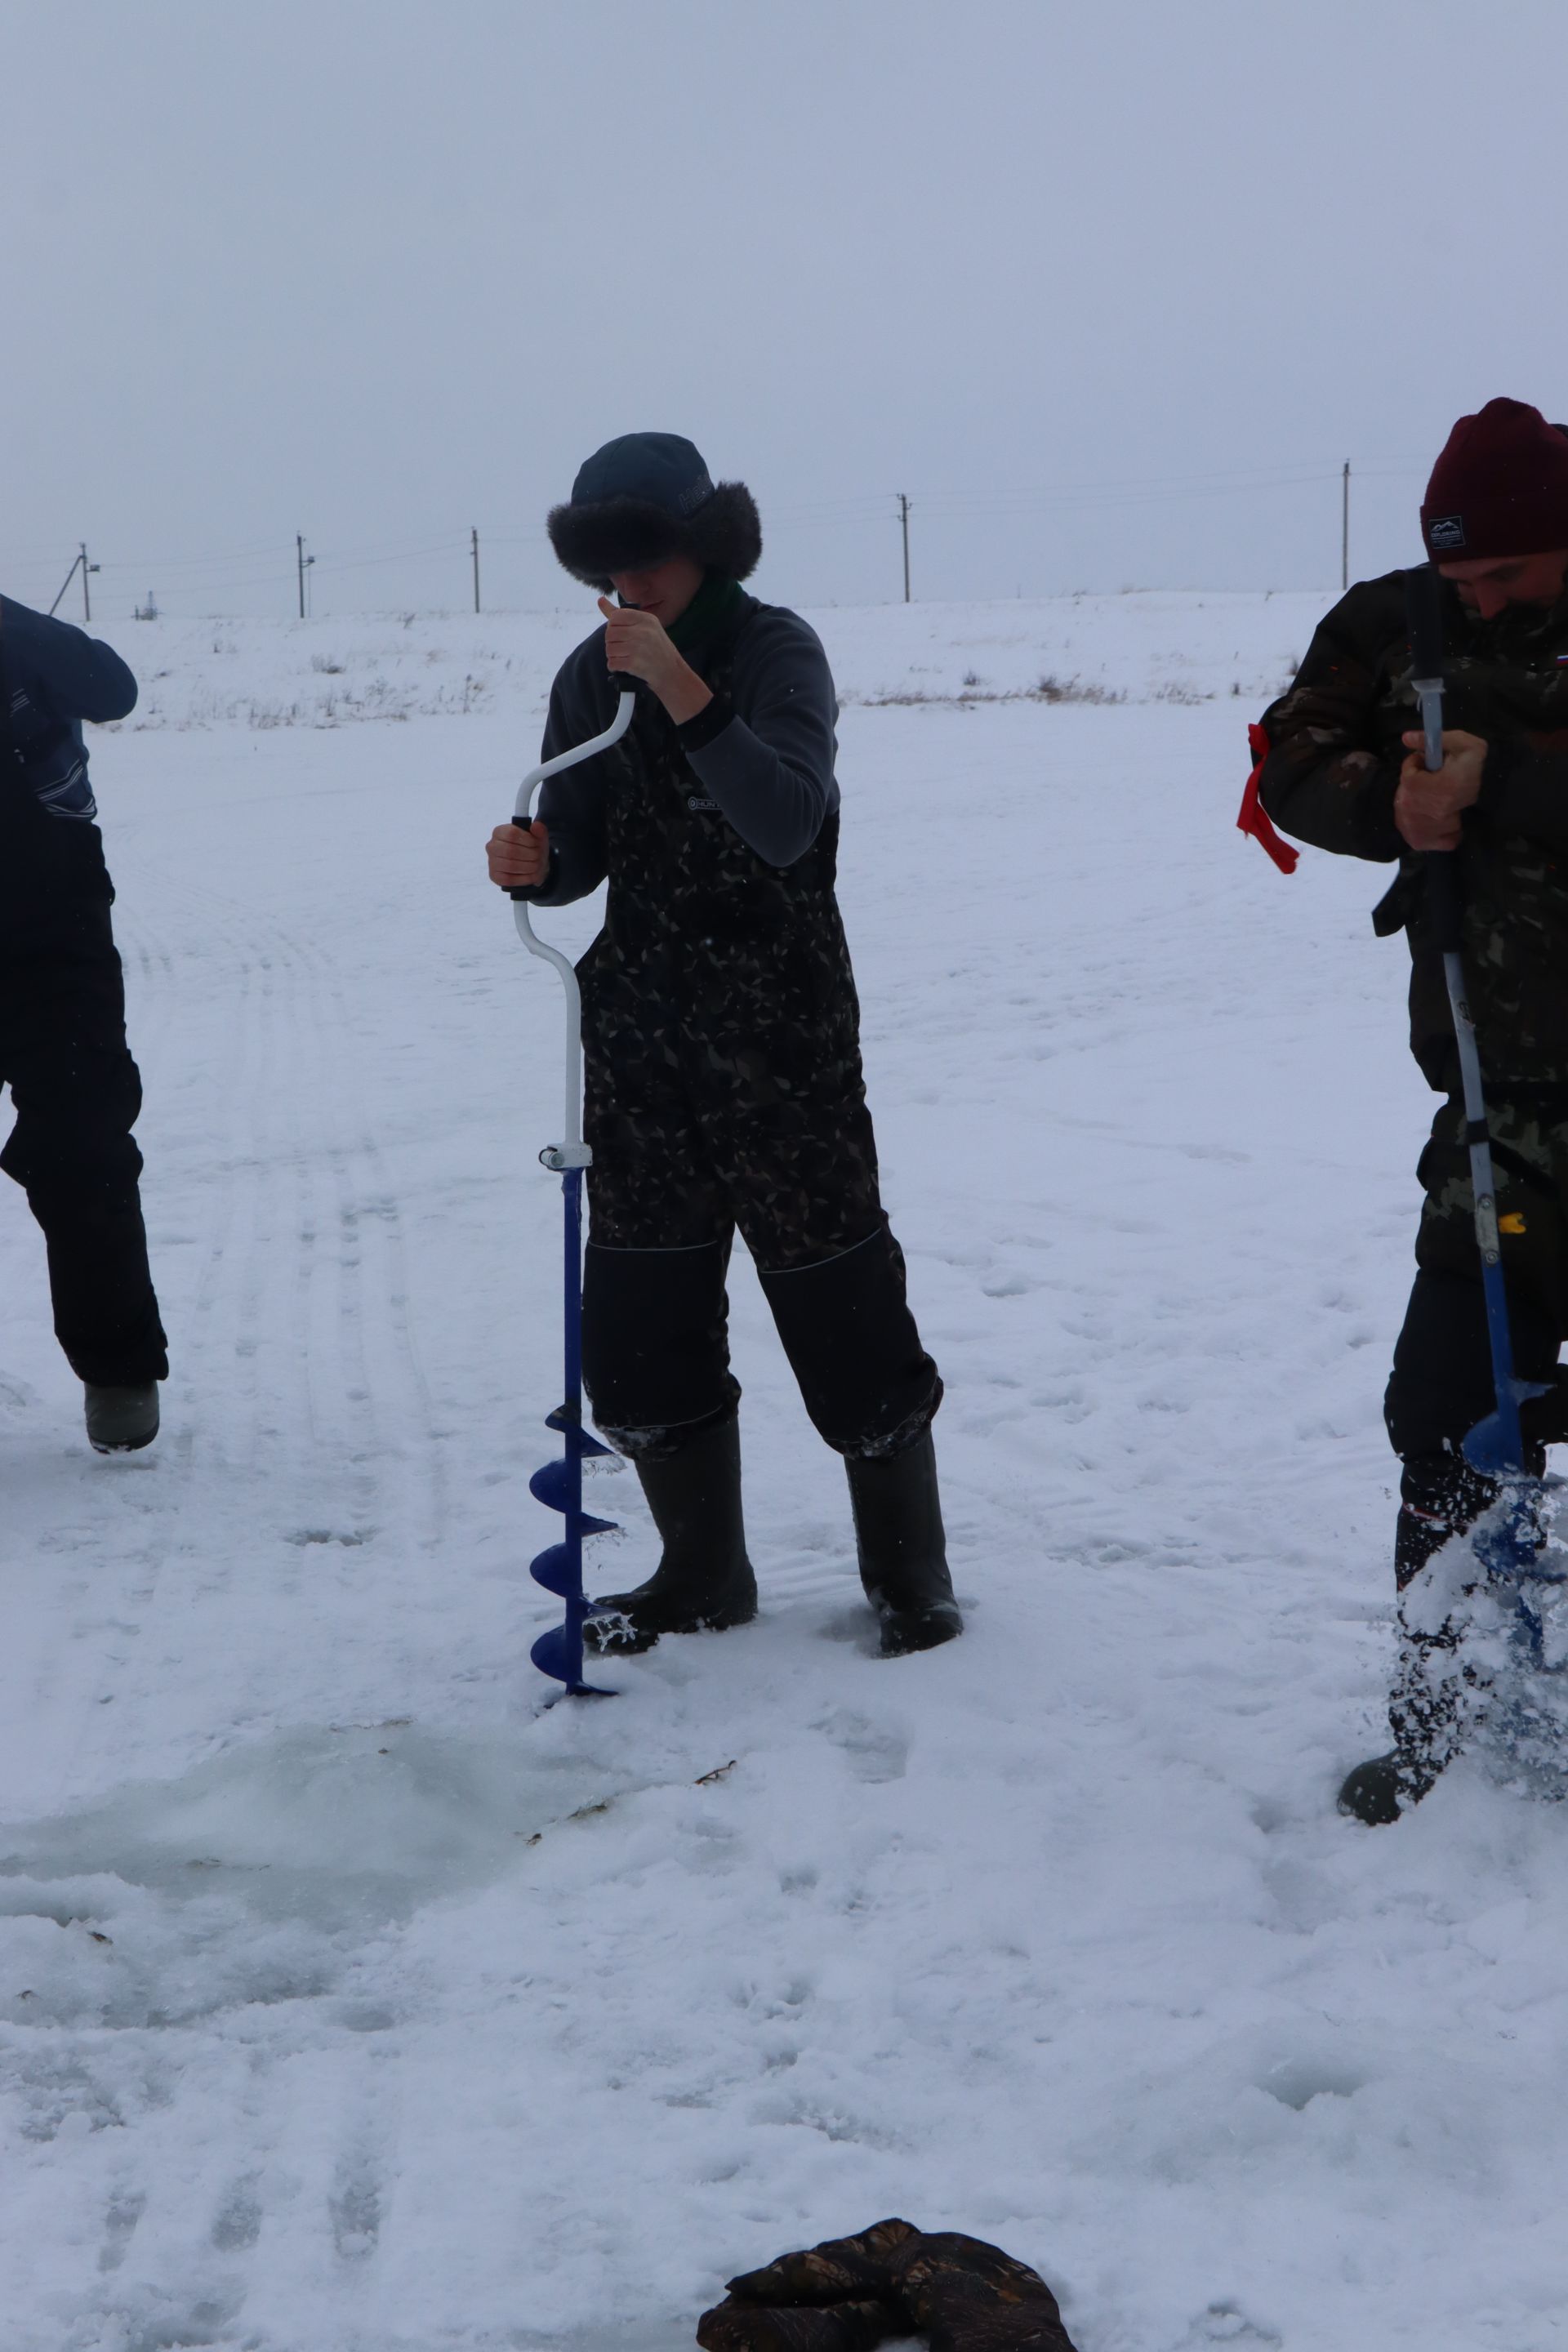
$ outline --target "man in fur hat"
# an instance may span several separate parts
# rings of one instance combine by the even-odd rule
[[[599,1648],[647,1649],[663,1633],[741,1625],[757,1611],[742,1524],[736,1383],[729,1369],[725,1277],[735,1227],[747,1244],[814,1425],[846,1462],[862,1580],[888,1655],[936,1646],[963,1630],[947,1569],[931,1428],[942,1388],[906,1303],[903,1259],[883,1213],[858,1047],[858,1005],[834,888],[838,821],[833,682],[820,642],[803,620],[742,590],[762,554],[759,515],[744,484],[713,483],[695,446],[678,436],[641,432],[616,438],[589,459],[547,525],[560,562],[599,595],[604,623],[564,663],[551,691],[545,758],[605,730],[616,707],[616,673],[639,681],[636,718],[622,743],[546,785],[532,831],[501,825],[488,844],[491,879],[548,907],[580,899],[608,877],[605,926],[582,963],[586,1137],[593,1150],[584,1306],[584,1376],[598,1427],[635,1465],[664,1547],[656,1573],[635,1591],[607,1598],[587,1633]]]
[[[1547,1391],[1522,1409],[1524,1434],[1541,1470],[1546,1444],[1568,1440],[1568,1379],[1557,1365],[1568,1325],[1568,434],[1530,405],[1500,397],[1457,424],[1432,475],[1420,516],[1427,551],[1445,580],[1446,716],[1441,772],[1427,772],[1414,709],[1403,572],[1355,585],[1321,625],[1290,690],[1265,714],[1266,754],[1256,777],[1264,810],[1289,833],[1320,847],[1401,866],[1373,920],[1382,936],[1406,930],[1412,956],[1411,1049],[1432,1087],[1445,1097],[1417,1170],[1426,1195],[1415,1247],[1417,1271],[1385,1396],[1385,1423],[1403,1465],[1394,1570],[1401,1592],[1451,1536],[1469,1527],[1496,1497],[1496,1484],[1469,1467],[1461,1450],[1466,1434],[1493,1408],[1492,1379],[1455,1035],[1440,957],[1426,907],[1422,853],[1456,852],[1465,897],[1465,967],[1487,1091],[1502,1256],[1518,1375]],[[1369,1823],[1389,1823],[1429,1790],[1458,1744],[1451,1678],[1440,1671],[1454,1636],[1405,1627],[1390,1711],[1394,1748],[1352,1770],[1340,1792],[1341,1809]]]

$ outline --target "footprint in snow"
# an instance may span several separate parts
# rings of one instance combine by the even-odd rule
[[[867,1783],[895,1781],[907,1771],[909,1744],[902,1737],[845,1709],[820,1718],[816,1727],[839,1748],[855,1777]]]
[[[255,2179],[248,2175],[236,2181],[230,2188],[211,2225],[210,2242],[219,2252],[240,2252],[254,2247],[260,2234],[262,2213]]]
[[[1206,2352],[1206,2347],[1216,2346],[1245,2347],[1280,2347],[1284,2340],[1278,2332],[1248,2318],[1239,2308],[1227,2302],[1212,2305],[1192,2322],[1190,2328],[1172,2352]]]
[[[147,2201],[144,2191],[116,2195],[110,2201],[105,2215],[102,2240],[98,2259],[100,2273],[111,2273],[121,2266]]]
[[[329,2204],[335,2249],[340,2258],[348,2261],[363,2260],[374,2252],[379,2239],[382,2213],[379,2185],[363,2157],[347,2160],[340,2170]]]

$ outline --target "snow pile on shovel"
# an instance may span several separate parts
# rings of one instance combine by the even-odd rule
[[[1430,1638],[1424,1670],[1436,1719],[1454,1721],[1457,1745],[1473,1753],[1500,1785],[1556,1801],[1568,1796],[1568,1549],[1552,1532],[1552,1497],[1541,1506],[1542,1539],[1532,1559],[1521,1565],[1498,1565],[1511,1504],[1505,1494],[1471,1529],[1447,1542],[1407,1588],[1400,1604],[1410,1632]]]

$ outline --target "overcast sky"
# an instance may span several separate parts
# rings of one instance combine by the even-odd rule
[[[895,493],[910,493],[916,596],[976,597],[1129,586],[1337,585],[1341,464],[1352,461],[1352,575],[1410,558],[1423,478],[1455,416],[1502,391],[1568,415],[1563,306],[1568,8],[1563,0],[0,0],[1,585],[47,606],[82,537],[105,567],[94,591],[116,615],[150,589],[172,611],[289,612],[296,531],[316,553],[316,611],[464,604],[469,526],[480,528],[487,602],[541,606],[574,598],[542,541],[542,515],[600,441],[639,425],[689,433],[719,475],[750,482],[764,520],[763,594],[809,605],[901,594]]]

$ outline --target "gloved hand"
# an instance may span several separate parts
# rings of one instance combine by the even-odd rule
[[[889,2220],[860,2234],[781,2257],[769,2266],[731,2281],[728,2301],[702,2316],[696,2339],[705,2352],[863,2352],[893,2337],[926,2334],[932,2352],[1073,2352],[1054,2297],[1037,2273],[988,2243],[956,2232],[924,2234],[903,2221]]]

